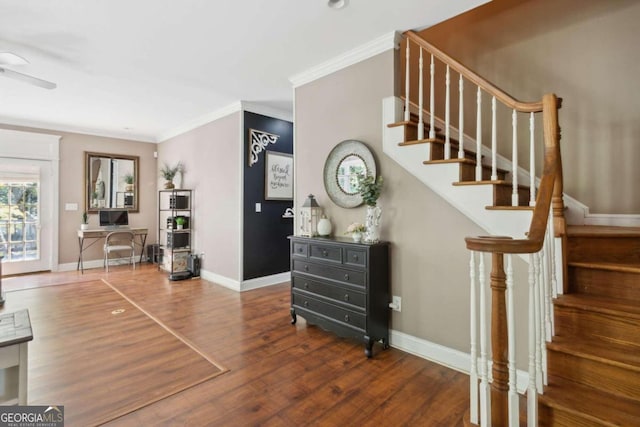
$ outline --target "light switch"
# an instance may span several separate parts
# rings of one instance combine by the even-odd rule
[[[77,211],[78,209],[78,204],[76,203],[66,203],[65,206],[65,210],[68,211]]]
[[[261,211],[261,203],[256,203],[255,206],[255,211],[256,213],[260,213]]]

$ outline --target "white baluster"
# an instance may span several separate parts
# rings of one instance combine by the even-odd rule
[[[491,426],[491,398],[489,380],[489,363],[487,351],[489,347],[487,317],[486,286],[486,278],[484,258],[484,254],[479,252],[479,270],[480,314],[480,351],[481,363],[480,406],[480,426]]]
[[[535,308],[535,272],[534,267],[535,263],[534,254],[530,254],[529,257],[528,279],[529,289],[528,314],[528,349],[529,353],[528,358],[529,362],[528,366],[529,380],[527,394],[527,425],[530,427],[538,427],[537,406],[536,371],[535,354],[536,348]]]
[[[512,190],[512,206],[519,206],[518,176],[518,154],[517,131],[517,111],[514,109],[512,113]]]
[[[491,180],[495,181],[498,179],[497,172],[497,114],[496,99],[494,95],[492,98],[492,169]]]
[[[543,250],[533,255],[535,259],[536,286],[534,298],[535,316],[534,320],[536,345],[535,353],[536,373],[536,384],[538,393],[542,394],[543,390],[542,359],[542,355],[541,346],[543,341],[542,336],[542,325],[543,319],[541,313],[541,297],[540,290],[543,282],[542,273],[542,258]]]
[[[435,91],[434,87],[435,87],[434,81],[435,77],[435,71],[434,56],[431,54],[430,71],[430,122],[429,139],[435,139],[436,135],[435,130]]]
[[[512,255],[506,253],[507,265],[506,277],[507,309],[508,352],[509,388],[508,398],[509,416],[509,426],[519,426],[519,400],[517,390],[516,363],[516,336],[515,315],[514,308],[515,304],[514,299],[514,285],[513,278]]]
[[[459,143],[458,158],[461,159],[465,157],[464,154],[464,99],[463,95],[464,89],[464,83],[463,78],[461,73],[459,76],[459,122],[458,126],[459,130]]]
[[[446,85],[445,108],[445,159],[451,159],[450,136],[450,68],[448,64],[446,68],[445,87]]]
[[[534,137],[535,124],[534,113],[530,113],[530,126],[529,124],[530,131],[530,199],[529,206],[535,206],[536,197],[535,182],[535,135]]]
[[[417,139],[420,140],[424,139],[424,131],[423,108],[424,110],[423,101],[423,50],[420,46],[419,67],[419,113],[418,130]]]
[[[475,252],[471,251],[470,264],[469,262],[471,287],[470,294],[470,325],[471,345],[470,354],[471,358],[470,381],[470,421],[474,424],[478,424],[478,379],[477,356],[477,297],[477,289],[475,271]]]
[[[545,337],[547,342],[551,341],[553,335],[552,322],[552,294],[555,280],[554,275],[554,250],[553,223],[552,212],[550,209],[545,242],[546,256],[546,264],[547,282],[544,289]]]
[[[481,89],[479,86],[477,89],[477,102],[476,135],[476,181],[482,181],[482,163],[481,165],[482,157],[482,94]]]
[[[405,75],[405,103],[404,120],[408,122],[410,119],[410,41],[411,40],[407,39],[406,46],[406,61],[405,66],[406,64]]]

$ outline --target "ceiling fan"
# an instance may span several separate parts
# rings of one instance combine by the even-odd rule
[[[37,86],[47,89],[54,89],[58,86],[54,83],[5,68],[5,66],[16,66],[28,64],[28,61],[20,56],[9,52],[0,52],[0,76],[3,76],[18,80]]]

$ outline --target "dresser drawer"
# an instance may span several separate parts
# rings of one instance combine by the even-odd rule
[[[364,293],[355,291],[332,285],[311,280],[307,278],[298,276],[294,276],[292,279],[292,287],[298,289],[338,301],[344,303],[353,305],[365,309],[366,298]]]
[[[308,246],[310,246],[306,243],[298,242],[293,242],[292,253],[293,256],[298,256],[306,258],[308,255]]]
[[[318,300],[301,294],[294,289],[292,295],[293,305],[313,312],[318,313],[342,323],[360,329],[364,330],[366,325],[365,315],[327,303]]]
[[[310,258],[319,260],[323,260],[338,263],[342,263],[342,248],[334,246],[315,244],[310,244]]]
[[[367,267],[367,252],[363,249],[347,248],[345,251],[344,264],[363,267]]]
[[[293,269],[296,271],[342,282],[358,286],[364,287],[366,283],[366,273],[363,271],[354,271],[328,265],[318,264],[301,260],[293,260]]]

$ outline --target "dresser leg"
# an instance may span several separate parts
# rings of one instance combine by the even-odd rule
[[[373,339],[367,336],[364,337],[365,343],[365,354],[367,358],[371,358],[373,354],[372,351],[373,343]]]
[[[292,307],[290,310],[291,318],[291,324],[296,324],[297,318],[295,311]]]

